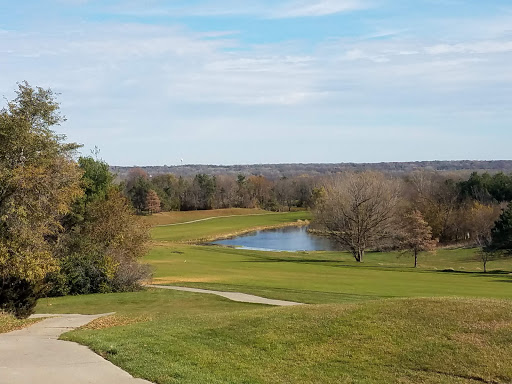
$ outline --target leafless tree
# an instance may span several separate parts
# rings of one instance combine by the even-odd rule
[[[324,188],[325,192],[321,202],[317,204],[315,211],[316,220],[325,227],[327,233],[351,251],[356,261],[363,262],[365,250],[380,245],[380,242],[394,234],[394,220],[399,201],[400,191],[400,180],[392,180],[379,173],[373,172],[365,172],[363,173],[346,173],[335,176]]]
[[[450,224],[454,222],[454,217],[457,213],[459,205],[459,196],[455,180],[439,173],[426,171],[416,171],[409,178],[409,184],[412,188],[411,195],[407,197],[413,204],[415,208],[419,210],[432,229],[433,235],[443,241],[449,240],[452,236],[450,234],[451,231]]]

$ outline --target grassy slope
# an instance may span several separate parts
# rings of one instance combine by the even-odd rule
[[[89,313],[113,310],[122,315],[140,316],[151,312],[151,320],[101,330],[85,329],[66,334],[66,338],[85,344],[131,373],[159,383],[441,383],[511,382],[512,375],[512,303],[508,301],[453,299],[401,299],[370,301],[363,304],[344,304],[283,308],[271,308],[231,302],[214,296],[164,291],[148,291],[135,293],[51,299],[51,310]]]
[[[34,323],[41,320],[37,319],[25,319],[23,320],[17,319],[13,316],[0,313],[0,334],[10,332],[19,329],[21,329]]]
[[[66,334],[65,338],[85,344],[131,373],[158,383],[366,383],[506,383],[512,381],[512,302],[508,300],[444,298],[419,298],[415,296],[473,296],[512,298],[512,278],[507,274],[486,276],[477,272],[479,267],[471,250],[440,251],[437,255],[422,258],[419,271],[411,270],[409,258],[397,258],[395,254],[370,254],[363,266],[355,264],[349,255],[329,252],[295,253],[271,253],[178,244],[173,242],[226,234],[250,227],[278,224],[265,222],[270,216],[220,219],[154,230],[160,241],[145,259],[155,267],[156,281],[257,293],[266,296],[315,303],[338,303],[288,308],[276,308],[231,302],[219,297],[181,292],[151,290],[132,293],[68,297],[45,300],[38,305],[37,312],[72,313],[95,313],[115,311],[116,315],[95,322],[87,328]],[[441,273],[433,268],[475,271],[471,273]],[[510,270],[510,262],[493,263],[490,268]],[[298,219],[293,212],[280,222]],[[396,299],[403,296],[412,296],[416,298]]]
[[[263,214],[269,213],[270,212],[259,209],[233,208],[228,209],[222,209],[199,211],[197,211],[164,212],[145,217],[144,219],[152,226],[161,225],[165,225],[185,222],[213,217],[224,216],[240,215]]]
[[[205,241],[224,236],[228,236],[243,232],[249,229],[258,227],[277,226],[292,222],[299,220],[309,219],[311,216],[310,212],[301,211],[297,212],[277,213],[268,213],[261,216],[253,216],[223,217],[189,224],[152,228],[152,238],[156,241],[178,242]]]
[[[396,254],[369,253],[365,265],[357,265],[349,254],[329,253],[285,253],[263,252],[216,247],[175,245],[154,247],[145,260],[155,267],[154,283],[181,285],[222,290],[240,291],[273,298],[312,303],[329,303],[378,298],[403,297],[459,296],[480,297],[512,298],[512,277],[507,274],[451,273],[432,270],[425,268],[417,270],[407,267],[412,261],[408,258],[397,259]],[[465,266],[466,269],[472,269],[476,266],[463,258],[473,259],[473,250],[456,251],[450,250],[440,250],[436,256],[430,256],[429,262],[447,268]],[[510,269],[510,265],[499,265]]]

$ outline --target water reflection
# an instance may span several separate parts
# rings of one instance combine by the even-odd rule
[[[340,246],[331,239],[311,234],[307,232],[307,227],[288,227],[276,229],[257,231],[246,234],[235,238],[216,241],[212,244],[235,246],[246,249],[272,251],[336,251],[341,250]]]

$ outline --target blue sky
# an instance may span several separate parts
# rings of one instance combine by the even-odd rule
[[[319,0],[249,1],[221,0],[125,1],[59,0],[13,2],[0,0],[0,89],[3,97],[12,98],[16,83],[22,80],[60,92],[59,101],[68,120],[60,129],[71,140],[84,144],[83,154],[98,145],[105,160],[114,165],[173,165],[183,158],[186,163],[226,164],[305,162],[363,162],[466,159],[512,159],[512,3],[502,0]]]

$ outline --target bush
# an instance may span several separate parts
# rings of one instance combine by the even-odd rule
[[[33,313],[37,300],[42,294],[42,285],[12,276],[3,279],[1,283],[0,296],[0,312],[4,312],[12,314],[18,318],[27,318]]]
[[[140,287],[140,282],[149,276],[149,270],[147,266],[141,265],[137,261],[146,253],[146,243],[149,238],[148,228],[140,218],[135,216],[129,203],[116,187],[111,187],[100,197],[88,204],[84,210],[83,221],[75,224],[71,230],[61,236],[56,254],[61,271],[50,274],[46,279],[50,289],[49,295],[54,296],[117,292],[134,290]]]

